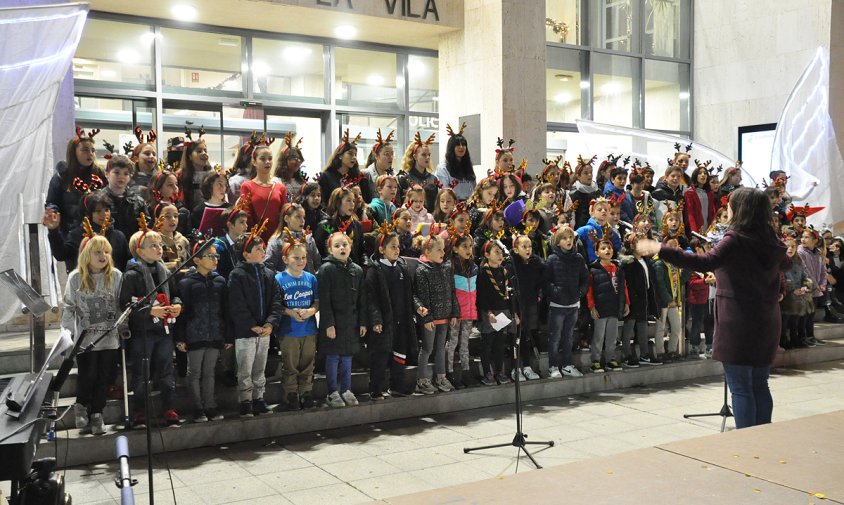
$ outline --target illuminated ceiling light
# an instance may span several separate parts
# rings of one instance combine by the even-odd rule
[[[682,100],[686,100],[690,98],[690,93],[685,91],[679,93],[679,98]]]
[[[116,77],[116,72],[113,70],[101,70],[100,75],[101,78],[106,79],[111,79],[115,77]]]
[[[125,64],[136,64],[140,60],[140,56],[136,51],[132,49],[125,48],[120,50],[116,53],[116,59],[121,62]]]
[[[357,35],[357,29],[350,25],[340,25],[335,28],[334,31],[335,36],[340,39],[354,39]]]
[[[590,85],[589,81],[581,81],[580,84],[580,88],[583,89],[589,89]]]
[[[566,82],[570,81],[573,77],[571,74],[555,74],[555,78],[562,82]]]
[[[571,95],[568,93],[558,93],[560,94],[556,94],[553,98],[554,102],[555,102],[562,105],[568,104],[571,100]]]
[[[266,63],[262,61],[255,61],[252,68],[254,76],[259,78],[264,77],[269,74],[271,70],[270,66]]]
[[[300,63],[304,61],[309,57],[312,52],[311,48],[303,46],[288,46],[282,51],[282,56],[285,61],[289,63]]]
[[[367,77],[367,83],[371,86],[382,86],[384,83],[384,78],[380,75],[376,74],[372,74]]]
[[[193,21],[197,18],[198,14],[197,9],[190,5],[184,4],[176,4],[171,9],[171,13],[177,21],[183,21],[188,22]]]
[[[408,72],[416,76],[421,76],[426,74],[428,69],[427,65],[419,58],[410,57],[407,64]]]
[[[430,101],[437,102],[439,101],[439,97],[437,96],[432,96]]]

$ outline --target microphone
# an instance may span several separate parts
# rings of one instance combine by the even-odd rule
[[[620,219],[619,224],[624,226],[629,229],[633,231],[634,227],[632,224],[622,220],[621,221]]]
[[[505,258],[509,257],[510,256],[510,252],[509,250],[500,240],[496,239],[495,241],[496,245],[500,247],[502,251]]]
[[[128,458],[129,460],[128,440],[126,436],[119,436],[116,440],[116,454],[119,466],[119,475],[115,482],[117,487],[121,489],[121,505],[134,505],[134,496],[132,486],[137,485],[137,480],[132,478]]]

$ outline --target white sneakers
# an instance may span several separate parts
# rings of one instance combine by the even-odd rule
[[[569,377],[582,377],[583,375],[575,366],[569,365],[561,369],[562,375]]]
[[[519,374],[518,380],[521,382],[525,382],[527,379],[522,371],[523,370],[518,370],[518,374]],[[517,369],[514,368],[511,372],[511,377],[514,382],[516,379],[516,373]]]
[[[531,367],[530,366],[526,366],[523,370],[524,376],[529,380],[536,380],[541,378],[539,374],[533,371]]]
[[[90,420],[90,424],[91,430],[92,435],[101,435],[105,433],[105,429],[104,425],[103,416],[101,413],[91,414]]]
[[[83,429],[87,428],[89,423],[89,419],[86,406],[80,403],[75,403],[73,406],[74,415],[75,419],[75,427],[78,429]]]
[[[347,406],[355,406],[359,404],[357,399],[353,392],[348,390],[341,394],[342,399]]]
[[[549,369],[550,374],[549,377],[552,378],[562,378],[562,375],[558,367],[552,365]]]

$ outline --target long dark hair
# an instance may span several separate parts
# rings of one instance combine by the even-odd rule
[[[758,189],[746,187],[739,187],[730,194],[729,205],[733,213],[730,223],[730,229],[740,233],[757,237],[772,244],[778,243],[772,223],[774,218],[770,202],[764,191]]]
[[[475,181],[475,177],[474,170],[469,151],[466,139],[463,135],[459,134],[449,137],[447,144],[445,159],[446,163],[446,167],[451,177],[460,180],[468,180]],[[459,160],[455,154],[455,148],[460,145],[466,145],[466,154]]]

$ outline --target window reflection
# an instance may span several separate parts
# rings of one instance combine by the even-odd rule
[[[308,101],[324,102],[325,82],[323,56],[323,45],[255,38],[252,43],[253,50],[252,65],[253,82],[255,93],[260,94],[317,99]]]
[[[587,52],[553,47],[548,47],[547,54],[546,85],[546,95],[547,121],[571,123],[587,115],[583,105],[588,103],[588,78],[585,73],[587,56]],[[581,85],[585,81],[586,85]]]
[[[546,0],[546,16],[545,29],[546,41],[549,42],[580,45],[586,43],[581,39],[582,35],[581,28],[581,19],[582,13],[581,0]]]
[[[365,105],[370,104],[397,105],[396,75],[397,65],[395,53],[389,53],[337,47],[335,51],[335,69],[336,79],[335,83],[336,103],[344,105]]]
[[[150,26],[93,19],[88,19],[73,61],[73,78],[139,85],[133,87],[151,88],[155,82],[152,61],[152,46],[154,34]]]
[[[689,130],[689,106],[690,102],[689,85],[689,66],[685,64],[661,61],[645,60],[645,127],[653,129],[676,130]]]
[[[242,92],[241,37],[231,35],[161,28],[162,64],[163,83],[165,88],[178,88],[196,90],[201,90],[206,93],[210,91]]]

